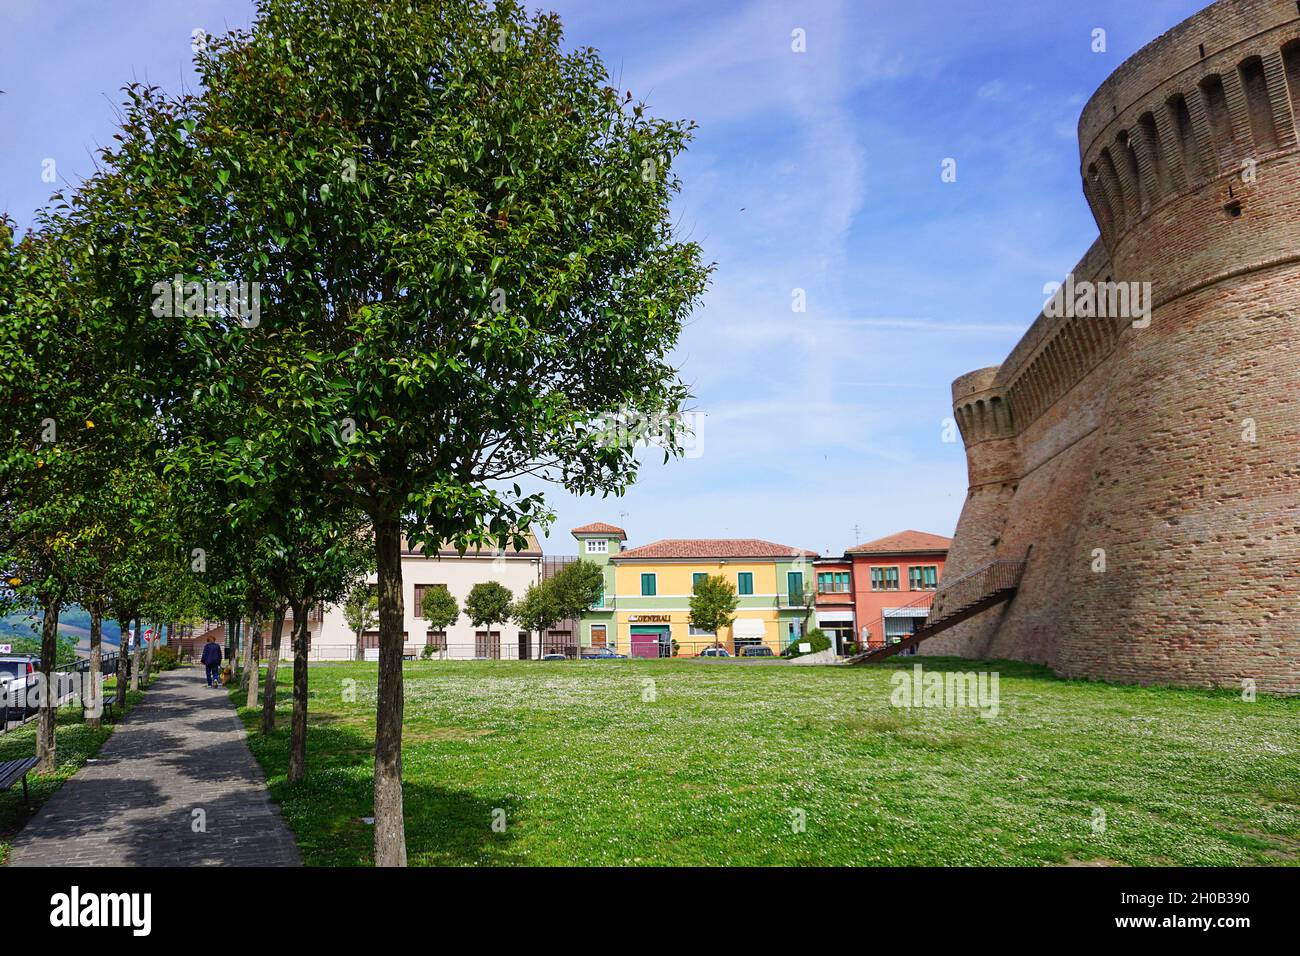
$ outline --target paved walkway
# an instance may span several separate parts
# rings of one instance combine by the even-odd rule
[[[139,705],[122,721],[95,758],[65,783],[12,841],[9,866],[301,866],[299,850],[268,794],[262,773],[247,747],[245,733],[225,692],[206,687],[201,668],[187,667],[160,674]]]

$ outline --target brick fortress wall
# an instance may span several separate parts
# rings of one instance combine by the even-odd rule
[[[1155,308],[1148,328],[1136,328],[1130,318],[1039,317],[1000,367],[967,374],[953,384],[954,412],[966,446],[970,485],[945,572],[950,581],[990,560],[1030,556],[1016,598],[924,643],[920,652],[1043,662],[1062,675],[1190,686],[1238,686],[1249,677],[1262,692],[1300,694],[1300,151],[1300,13],[1294,0],[1221,0],[1180,24],[1129,59],[1093,94],[1080,119],[1082,187],[1102,234],[1073,272],[1074,280],[1151,282]],[[1094,570],[1104,550],[1105,571]]]

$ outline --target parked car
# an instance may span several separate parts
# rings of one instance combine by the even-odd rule
[[[562,661],[570,659],[566,655],[559,653],[549,653],[541,656],[540,660],[545,661]]]
[[[761,645],[752,645],[741,648],[738,656],[745,657],[771,657],[775,656],[773,650],[769,647]]]
[[[7,719],[21,719],[29,713],[27,691],[39,663],[37,658],[26,655],[0,655],[0,683],[3,687],[0,697],[0,711],[7,705],[8,709]]]
[[[698,656],[710,658],[728,658],[732,656],[726,648],[722,647],[709,647],[701,651]]]
[[[620,659],[627,659],[627,655],[620,654],[607,647],[600,647],[582,651],[581,658],[585,660]]]

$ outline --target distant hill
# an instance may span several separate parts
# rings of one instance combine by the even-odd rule
[[[26,638],[39,637],[42,615],[17,612],[0,619],[0,640],[6,637]],[[76,637],[79,641],[89,638],[90,614],[78,606],[74,605],[61,612],[59,622],[59,631]],[[121,630],[117,622],[106,620],[102,623],[102,641],[107,644],[120,644]]]

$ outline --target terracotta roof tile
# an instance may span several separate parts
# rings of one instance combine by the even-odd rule
[[[847,550],[846,554],[894,554],[928,552],[946,552],[951,545],[952,538],[913,530],[907,530],[856,546]]]
[[[761,558],[792,558],[797,557],[816,558],[818,553],[758,539],[664,539],[610,556],[612,562],[640,559],[668,559]]]
[[[596,522],[581,526],[571,529],[571,534],[577,535],[582,534],[602,534],[617,535],[621,540],[626,540],[626,534],[624,530],[616,526],[602,522]]]

